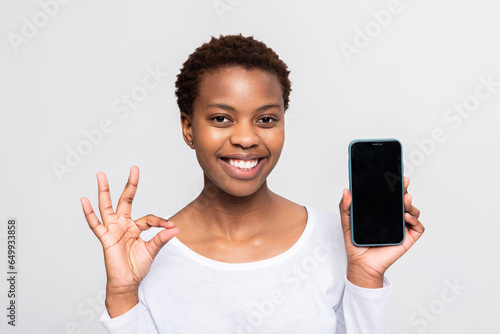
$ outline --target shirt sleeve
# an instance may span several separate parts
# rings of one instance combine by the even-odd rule
[[[100,321],[110,334],[158,334],[158,331],[155,325],[150,312],[146,305],[142,301],[142,294],[141,287],[139,287],[139,303],[126,313],[114,318],[110,318],[106,308],[105,309],[101,317]]]
[[[340,306],[336,309],[338,320],[338,327],[337,334],[341,334],[345,333],[350,334],[384,334],[388,333],[388,315],[389,301],[392,288],[392,284],[390,280],[384,276],[383,287],[378,289],[371,289],[359,287],[353,284],[345,277],[345,285],[344,292]]]

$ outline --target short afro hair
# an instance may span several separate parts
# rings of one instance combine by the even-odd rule
[[[284,110],[287,110],[289,102],[289,97],[291,90],[291,83],[289,79],[289,71],[287,66],[272,49],[266,46],[263,42],[255,40],[253,37],[245,37],[240,34],[238,35],[228,35],[217,38],[212,36],[211,40],[197,48],[188,58],[183,65],[175,83],[177,100],[180,111],[192,116],[194,100],[199,96],[199,85],[204,74],[223,68],[237,66],[247,69],[260,69],[275,75],[281,84],[282,88],[284,104]]]

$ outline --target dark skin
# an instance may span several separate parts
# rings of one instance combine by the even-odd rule
[[[199,95],[194,102],[192,115],[181,113],[182,132],[186,143],[194,149],[204,173],[204,189],[196,199],[167,220],[151,215],[135,220],[131,219],[131,206],[138,185],[139,173],[138,167],[132,166],[128,182],[120,198],[115,212],[112,206],[105,173],[98,173],[99,207],[103,223],[99,221],[88,199],[82,198],[82,206],[89,225],[103,246],[107,274],[106,307],[112,318],[125,313],[138,303],[138,287],[148,272],[156,255],[167,242],[175,236],[188,247],[201,255],[214,260],[232,263],[259,261],[278,255],[290,248],[300,237],[307,222],[307,212],[304,207],[273,193],[267,186],[267,177],[277,163],[284,144],[284,111],[281,87],[277,78],[272,74],[256,69],[248,70],[238,67],[232,67],[205,74],[199,88]],[[405,177],[406,239],[401,246],[375,247],[355,247],[350,240],[349,219],[350,195],[348,189],[344,190],[342,201],[339,205],[348,261],[347,277],[353,284],[367,288],[378,288],[382,286],[383,276],[388,267],[407,251],[425,230],[418,219],[420,213],[411,203],[411,196],[406,192],[410,180]],[[242,176],[234,173],[223,163],[230,157],[245,160],[259,158],[259,165],[251,176]],[[154,226],[165,228],[147,243],[139,237],[140,232]]]
[[[204,172],[204,190],[192,203],[171,218],[183,232],[178,239],[193,250],[206,257],[223,262],[249,262],[261,260],[283,253],[297,241],[305,227],[307,216],[305,208],[274,193],[268,188],[266,179],[278,161],[284,142],[284,108],[281,88],[274,75],[258,70],[243,70],[239,68],[229,68],[205,75],[200,85],[200,94],[194,103],[192,116],[181,112],[181,121],[184,138],[196,151],[198,160]],[[261,157],[263,167],[257,175],[250,179],[238,179],[227,172],[220,159],[235,154],[254,154]]]

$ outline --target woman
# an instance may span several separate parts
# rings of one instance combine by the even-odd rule
[[[268,188],[266,179],[277,163],[284,144],[284,123],[291,90],[287,67],[271,49],[250,37],[237,35],[214,38],[197,49],[183,65],[176,83],[184,141],[194,150],[204,174],[204,188],[200,195],[184,208],[166,220],[152,215],[133,220],[130,215],[132,202],[138,185],[139,171],[135,166],[131,168],[129,179],[115,211],[112,206],[106,176],[101,172],[97,174],[102,225],[87,198],[81,200],[86,219],[103,246],[107,274],[106,309],[101,320],[110,333],[382,333],[387,331],[387,313],[391,284],[384,276],[385,270],[408,250],[425,230],[418,220],[419,210],[412,206],[407,190],[409,179],[405,178],[406,239],[402,245],[386,247],[356,247],[351,243],[349,222],[350,192],[345,188],[339,207],[341,223],[335,214],[315,207],[299,205],[274,193]],[[159,228],[149,235],[139,234],[151,228]]]

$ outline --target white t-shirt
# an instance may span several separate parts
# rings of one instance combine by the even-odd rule
[[[343,236],[338,214],[307,205],[308,218],[304,233],[291,248],[279,255],[265,260],[247,263],[223,263],[203,257],[174,238],[165,245],[155,259],[149,272],[139,287],[139,302],[133,309],[118,317],[111,319],[106,310],[101,318],[102,323],[111,334],[178,333],[184,334],[199,333],[245,334],[252,333],[364,333],[388,333],[387,317],[391,283],[384,277],[384,287],[379,289],[368,289],[355,286],[346,279],[346,257]],[[157,231],[149,232],[143,239],[150,239]]]

